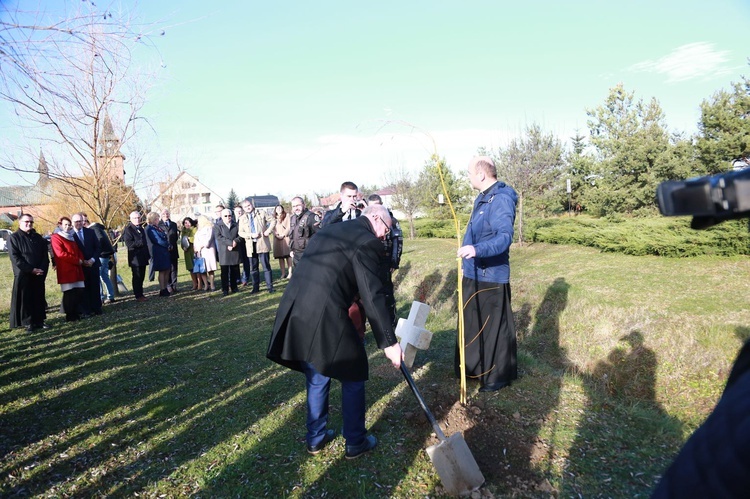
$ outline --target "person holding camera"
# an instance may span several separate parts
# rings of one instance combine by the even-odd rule
[[[334,223],[348,220],[352,220],[360,216],[365,204],[359,198],[359,189],[355,183],[347,181],[341,184],[340,193],[340,200],[333,209],[326,212],[320,225],[321,228]]]

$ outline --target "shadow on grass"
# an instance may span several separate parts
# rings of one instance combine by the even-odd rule
[[[34,494],[56,491],[86,495],[133,493],[163,480],[210,449],[241,433],[273,412],[278,395],[289,383],[287,373],[271,373],[263,355],[276,302],[241,293],[226,299],[185,294],[167,302],[151,301],[132,311],[132,316],[119,315],[117,324],[107,325],[108,316],[66,325],[32,336],[10,331],[22,348],[4,354],[0,374],[4,385],[0,408],[0,453],[3,457],[1,495],[17,493]],[[221,302],[221,317],[212,313]]]
[[[644,332],[633,330],[620,338],[620,342],[608,355],[606,359],[598,362],[591,371],[579,373],[586,396],[586,403],[569,456],[570,464],[568,471],[570,478],[564,485],[562,494],[606,494],[609,489],[608,483],[617,483],[620,489],[631,495],[649,495],[661,472],[667,466],[669,459],[663,449],[655,449],[651,441],[658,439],[664,440],[664,434],[671,435],[674,442],[680,439],[682,423],[676,418],[670,417],[657,401],[655,392],[657,361],[656,353],[644,344]],[[644,445],[636,445],[640,439]]]
[[[514,385],[521,385],[530,381],[545,388],[533,400],[524,396],[523,389],[513,387],[487,394],[477,394],[476,398],[484,408],[485,401],[500,410],[487,412],[479,424],[467,431],[465,437],[471,448],[477,450],[475,457],[488,482],[493,484],[506,494],[537,490],[543,492],[542,484],[551,471],[547,465],[541,469],[539,464],[553,462],[549,459],[557,450],[553,439],[543,437],[543,426],[551,424],[554,435],[555,413],[559,405],[563,368],[568,363],[566,351],[560,346],[559,317],[567,305],[569,285],[561,278],[557,278],[548,288],[543,299],[536,312],[531,331],[518,345],[554,369],[531,373],[521,365],[520,378]],[[517,316],[528,323],[529,306],[525,304]]]
[[[392,274],[392,280],[394,287],[394,291],[398,291],[400,285],[411,270],[411,262],[406,262],[401,264],[399,268]]]
[[[741,344],[743,344],[747,341],[750,340],[750,327],[744,326],[738,326],[735,330],[735,334],[737,338],[741,341]]]
[[[500,412],[486,417],[494,421],[489,432],[478,426],[467,432],[466,439],[470,446],[480,446],[477,459],[489,482],[499,484],[503,493],[556,493],[561,496],[649,494],[655,477],[665,464],[663,449],[656,449],[650,442],[656,439],[664,440],[663,433],[672,433],[678,440],[681,423],[668,415],[656,402],[655,391],[657,359],[655,353],[645,345],[643,331],[633,330],[622,336],[619,345],[588,371],[572,364],[565,348],[560,345],[560,316],[567,306],[570,285],[561,277],[550,284],[532,320],[530,304],[523,304],[514,315],[517,322],[520,354],[530,356],[529,361],[521,365],[521,376],[516,386],[491,395],[487,400]],[[563,382],[567,378],[565,390],[581,391],[581,396],[565,395],[568,405],[580,400],[581,408],[578,412],[572,407],[559,407]],[[536,396],[532,400],[525,396],[524,383],[534,383]],[[641,437],[645,445],[633,446],[634,435]],[[580,414],[576,421],[571,414]]]
[[[369,336],[370,380],[366,385],[368,405],[367,427],[380,440],[376,449],[353,461],[344,459],[345,442],[341,433],[340,384],[334,380],[331,388],[329,428],[337,431],[337,438],[316,456],[310,456],[305,449],[305,407],[303,402],[294,407],[294,415],[287,421],[294,427],[291,433],[275,432],[220,471],[202,491],[208,497],[224,497],[236,494],[238,483],[245,487],[243,493],[251,496],[272,495],[315,497],[329,493],[337,497],[380,497],[392,495],[401,496],[409,495],[411,484],[399,492],[398,487],[405,477],[420,467],[430,472],[431,466],[423,451],[432,429],[429,425],[414,416],[414,409],[419,410],[399,371],[393,368]],[[288,384],[279,392],[279,396],[291,399],[305,387],[304,376],[293,371]],[[283,456],[282,463],[273,466],[271,456]],[[438,484],[431,479],[425,486],[433,489]],[[420,376],[429,376],[429,368],[425,368]],[[409,415],[405,420],[404,407]],[[435,399],[429,396],[428,404]],[[439,410],[435,416],[442,416]]]

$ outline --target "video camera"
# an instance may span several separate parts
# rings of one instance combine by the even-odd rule
[[[667,216],[692,216],[691,229],[705,229],[726,220],[750,217],[750,168],[745,160],[739,164],[744,167],[735,170],[720,174],[695,178],[682,181],[664,181],[657,188],[657,201],[661,214]],[[734,167],[738,166],[737,160]]]

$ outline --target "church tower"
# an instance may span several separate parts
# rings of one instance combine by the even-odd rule
[[[49,169],[45,158],[42,151],[40,149],[40,153],[38,165],[38,172],[39,176],[37,184],[44,184],[48,182],[50,177],[49,176]]]
[[[101,132],[99,136],[99,150],[97,154],[97,162],[99,170],[104,177],[117,178],[124,183],[124,163],[125,157],[120,150],[120,139],[115,133],[109,116],[105,113]]]

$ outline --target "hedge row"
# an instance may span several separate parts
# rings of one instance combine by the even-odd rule
[[[698,230],[690,229],[690,218],[668,218],[596,219],[579,216],[548,219],[527,220],[524,237],[529,240],[557,244],[575,244],[594,247],[607,252],[617,252],[636,256],[647,255],[674,257],[684,257],[704,255],[732,256],[739,255],[750,255],[750,233],[747,220],[727,221],[706,230]]]
[[[636,256],[651,255],[673,257],[684,257],[704,255],[733,256],[738,255],[750,255],[750,227],[747,220],[727,221],[706,230],[691,230],[689,218],[637,218],[597,219],[583,216],[525,220],[525,241],[543,242],[555,244],[574,244],[593,247],[608,252],[617,252]],[[419,219],[415,225],[418,237],[454,238],[456,234],[453,220]],[[460,218],[461,233],[465,230],[468,216]]]

